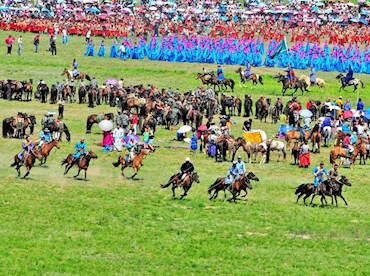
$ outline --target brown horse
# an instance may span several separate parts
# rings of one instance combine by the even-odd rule
[[[87,174],[87,170],[89,166],[89,163],[91,159],[97,159],[98,157],[94,152],[90,151],[85,155],[81,156],[75,163],[73,160],[73,155],[71,154],[68,155],[67,158],[62,161],[61,165],[67,164],[66,165],[64,175],[67,174],[70,169],[75,165],[77,165],[78,169],[78,173],[73,177],[75,178],[79,176],[81,170],[83,170],[85,171],[85,175],[84,180],[86,181]]]
[[[146,149],[141,149],[139,154],[134,157],[132,162],[128,163],[125,159],[126,155],[124,154],[123,154],[119,157],[117,162],[113,163],[112,162],[113,166],[118,167],[121,163],[121,173],[123,177],[125,177],[124,173],[124,169],[127,167],[132,167],[134,171],[134,173],[132,177],[130,178],[134,179],[134,178],[137,174],[141,166],[142,168],[143,164],[143,159],[149,154],[150,150]]]
[[[40,165],[45,164],[48,156],[53,148],[55,147],[58,149],[60,149],[60,146],[57,139],[53,139],[53,140],[47,143],[44,143],[40,151],[38,151],[38,155],[42,158],[38,158],[40,159]]]
[[[110,92],[111,94],[111,89],[108,87],[102,87],[98,90],[98,94],[100,96],[97,98],[101,99],[101,102],[105,102],[105,104],[108,104],[108,99]],[[97,102],[98,106],[100,103],[100,99],[98,103]]]
[[[86,128],[86,134],[91,133],[91,129],[94,123],[100,123],[98,122],[100,119],[105,120],[114,120],[114,114],[112,113],[107,113],[105,114],[100,115],[94,114],[92,114],[87,117]]]
[[[217,197],[219,192],[222,191],[224,192],[224,198],[226,198],[226,190],[228,187],[227,183],[226,185],[225,182],[225,177],[220,177],[208,188],[208,192],[210,195],[213,190],[215,191],[209,199],[210,200],[215,200]],[[259,181],[259,178],[252,172],[250,172],[246,174],[246,177],[250,180]],[[242,190],[246,193],[241,197],[245,197],[247,194],[246,186],[243,186],[241,190]],[[238,193],[237,197],[239,195]]]
[[[180,198],[181,199],[186,196],[192,185],[192,184],[194,181],[198,183],[200,182],[199,179],[199,175],[195,172],[193,172],[193,173],[186,177],[185,178],[183,181],[179,180],[180,174],[176,174],[170,177],[170,179],[167,184],[161,185],[162,188],[166,188],[170,186],[172,183],[172,190],[174,200],[176,198],[175,193],[175,189],[182,186],[184,191],[184,195],[183,193]]]
[[[295,130],[291,130],[287,131],[285,135],[285,139],[287,142],[287,147],[288,151],[290,149],[290,145],[293,139],[294,140],[302,141],[303,140],[308,141],[311,135],[308,131],[308,130],[305,129],[304,131],[305,133],[305,137],[302,137],[302,135],[300,131]]]
[[[38,154],[33,151],[31,151],[28,155],[23,157],[24,159],[24,163],[23,165],[18,155],[18,154],[14,156],[14,161],[12,165],[11,163],[11,167],[13,167],[15,166],[18,173],[18,177],[20,177],[20,167],[24,165],[25,166],[27,171],[23,178],[26,178],[29,174],[32,167],[34,166],[36,158],[39,158]]]
[[[69,81],[73,79],[80,80],[84,80],[85,78],[89,80],[90,79],[88,75],[84,74],[83,72],[79,72],[79,74],[75,77],[73,77],[73,73],[72,71],[65,68],[64,69],[62,73],[62,77],[64,75],[66,75]]]
[[[316,131],[311,134],[312,146],[312,152],[315,153],[320,153],[320,148],[322,137],[321,133],[318,131]]]
[[[353,166],[353,165],[358,154],[360,154],[360,166],[362,163],[362,159],[364,164],[366,164],[365,158],[366,156],[366,147],[364,143],[363,144],[361,140],[358,140],[354,146],[354,150],[353,154],[349,157],[348,156],[348,150],[338,146],[334,146],[334,147],[330,152],[330,160],[331,164],[334,164],[336,159],[340,157],[350,158],[351,162],[350,166],[352,170]]]
[[[242,190],[245,190],[246,193],[245,196],[247,195],[246,188],[252,189],[252,186],[249,179],[244,175],[244,177],[240,179],[235,180],[234,183],[233,183],[230,191],[232,195],[232,197],[226,201],[232,202],[231,201],[237,202],[236,201],[236,200]]]
[[[26,98],[23,100],[27,101],[31,101],[32,100],[33,86],[33,81],[31,78],[26,84],[24,90],[24,94],[25,92]]]
[[[241,88],[242,86],[246,87],[246,85],[244,83],[251,80],[253,85],[252,84],[251,88],[255,88],[258,83],[258,82],[263,85],[263,82],[262,77],[254,73],[252,73],[247,77],[245,77],[244,72],[243,72],[241,67],[239,67],[235,72],[239,74],[241,82]]]

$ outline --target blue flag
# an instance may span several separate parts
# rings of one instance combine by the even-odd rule
[[[286,37],[284,37],[284,38],[281,42],[277,47],[274,52],[271,56],[270,58],[273,59],[283,53],[287,51],[288,50],[288,46],[286,41]]]

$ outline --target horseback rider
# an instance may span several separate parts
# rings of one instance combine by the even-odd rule
[[[353,71],[352,66],[349,66],[349,70],[344,80],[345,84],[346,84],[348,85],[350,81],[354,79],[353,76],[354,72]]]
[[[81,137],[79,142],[76,142],[75,146],[74,147],[76,151],[77,152],[73,154],[73,164],[76,164],[81,157],[85,155],[87,151],[87,147],[85,141],[86,140],[82,137]]]
[[[92,77],[92,78],[90,82],[91,87],[96,90],[98,90],[98,83],[95,77]]]
[[[17,135],[20,134],[18,135],[23,135],[23,131],[25,119],[23,114],[20,112],[18,112],[16,119],[16,125],[17,131]]]
[[[190,162],[190,158],[188,157],[186,157],[185,162],[181,165],[180,172],[181,170],[180,176],[181,174],[180,180],[183,181],[186,177],[191,175],[194,171],[194,165]]]
[[[207,68],[203,67],[202,69],[204,77],[205,80],[208,81],[210,80],[212,76],[211,77],[210,70]]]
[[[239,171],[237,167],[237,161],[233,161],[233,163],[228,170],[227,177],[226,175],[224,183],[229,186],[228,187],[227,189],[230,191],[232,190],[232,186],[235,180],[239,179]]]
[[[26,140],[22,143],[22,149],[21,153],[18,154],[18,158],[19,158],[21,163],[23,164],[26,159],[29,155],[31,153],[37,155],[35,156],[39,156],[33,151],[35,144],[31,141],[31,137],[30,136],[26,136]]]
[[[238,159],[238,160],[236,165],[238,169],[239,173],[239,177],[241,178],[245,176],[244,175],[246,172],[246,168],[245,164],[242,160],[242,158],[239,154]]]
[[[295,77],[295,73],[293,69],[289,63],[287,70],[286,68],[285,72],[288,74],[286,76],[289,82],[289,86],[290,88],[294,88]]]
[[[318,187],[320,183],[324,182],[323,174],[328,175],[326,168],[324,168],[324,164],[322,161],[319,166],[314,168],[312,172],[314,176],[314,188],[315,186],[314,194],[318,195]]]
[[[39,136],[40,139],[38,143],[38,150],[41,150],[44,145],[45,141],[47,143],[52,141],[52,136],[48,128],[44,128],[46,129],[40,131]]]
[[[310,74],[310,81],[311,85],[314,85],[316,82],[316,72],[314,66],[315,65],[311,65]]]
[[[348,147],[348,152],[347,152],[350,158],[353,155],[354,151],[354,146],[358,140],[357,133],[356,131],[353,131],[350,136]]]
[[[135,155],[139,154],[140,150],[139,146],[132,137],[126,145],[126,147],[129,152],[126,156],[126,159],[128,163],[131,163],[134,159]]]
[[[248,61],[244,74],[245,79],[248,79],[252,74],[251,70],[251,66],[249,62]]]
[[[79,74],[78,67],[78,61],[77,63],[76,58],[74,58],[72,64],[73,69],[72,72],[72,76],[73,78],[77,78]]]
[[[219,66],[218,64],[217,75],[217,79],[219,84],[222,83],[223,80],[225,80],[225,75],[224,77],[223,71],[220,64]]]
[[[333,184],[335,183],[335,180],[338,180],[340,175],[339,171],[338,170],[338,164],[335,163],[332,169],[329,170],[328,174],[329,186],[331,189],[330,188],[329,191],[330,196],[332,194],[331,190],[333,188]]]

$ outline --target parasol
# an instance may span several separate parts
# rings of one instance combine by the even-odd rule
[[[205,124],[203,124],[199,126],[198,129],[200,131],[206,131],[207,129],[207,125]]]
[[[104,131],[111,131],[113,128],[113,123],[109,120],[103,120],[98,124],[100,125],[98,125],[101,130]]]
[[[182,126],[179,128],[177,132],[180,133],[184,133],[188,132],[192,129],[191,126],[185,125],[183,126]]]
[[[330,111],[331,110],[341,110],[341,109],[339,106],[335,106],[333,105],[328,107]]]
[[[132,138],[136,144],[137,143],[140,141],[140,137],[139,136],[134,134],[132,134],[128,135],[125,139],[125,143],[127,144]]]
[[[106,80],[105,83],[107,84],[114,85],[115,85],[119,82],[117,80],[113,78],[110,78]]]
[[[299,110],[299,115],[303,116],[304,117],[312,117],[313,115],[313,114],[310,110],[304,109],[300,111]]]
[[[352,111],[348,110],[345,110],[342,115],[342,116],[344,119],[351,118],[353,115]]]

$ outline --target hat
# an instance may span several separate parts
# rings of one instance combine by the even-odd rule
[[[237,164],[237,161],[233,161],[233,164]]]
[[[238,158],[239,159],[243,158],[239,155]]]
[[[342,96],[339,96],[339,99],[342,99]]]
[[[190,161],[190,158],[188,157],[186,157],[185,161]]]
[[[49,130],[50,129],[46,128],[45,127],[44,132],[49,132]]]
[[[324,165],[324,163],[322,162],[320,162],[320,165]]]

